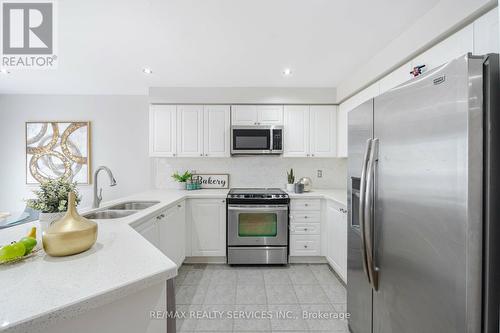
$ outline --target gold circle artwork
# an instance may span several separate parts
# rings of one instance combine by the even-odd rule
[[[42,182],[52,179],[65,179],[72,182],[75,181],[79,183],[90,183],[90,147],[89,142],[90,122],[28,122],[26,125],[26,152],[27,174],[27,183],[33,183]]]

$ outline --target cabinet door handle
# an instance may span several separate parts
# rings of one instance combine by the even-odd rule
[[[200,156],[203,156],[203,154],[200,154]]]
[[[222,203],[225,203],[225,200],[222,200]]]
[[[307,208],[309,206],[306,202],[305,205]]]
[[[178,204],[177,207],[181,208],[183,206],[180,204]]]

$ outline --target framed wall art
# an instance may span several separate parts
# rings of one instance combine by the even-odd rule
[[[66,179],[71,182],[76,182],[79,184],[91,184],[90,137],[90,122],[51,121],[51,122],[39,121],[41,122],[26,122],[26,128],[25,132],[26,142],[26,184],[37,184],[50,179]]]

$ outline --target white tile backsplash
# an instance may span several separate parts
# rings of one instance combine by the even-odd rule
[[[277,187],[284,188],[287,181],[286,171],[293,167],[297,180],[305,176],[310,177],[313,183],[313,188],[345,188],[347,179],[347,159],[343,158],[285,158],[278,156],[240,156],[229,158],[155,158],[153,164],[154,183],[156,188],[163,189],[175,188],[177,186],[170,176],[176,171],[183,172],[187,170],[194,170],[198,173],[230,173],[230,187]],[[317,178],[317,170],[322,170],[323,178]]]

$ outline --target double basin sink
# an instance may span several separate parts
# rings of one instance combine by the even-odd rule
[[[113,205],[104,209],[93,212],[88,213],[82,215],[88,219],[111,219],[122,218],[136,213],[141,210],[148,208],[154,205],[159,203],[159,201],[130,201]]]

